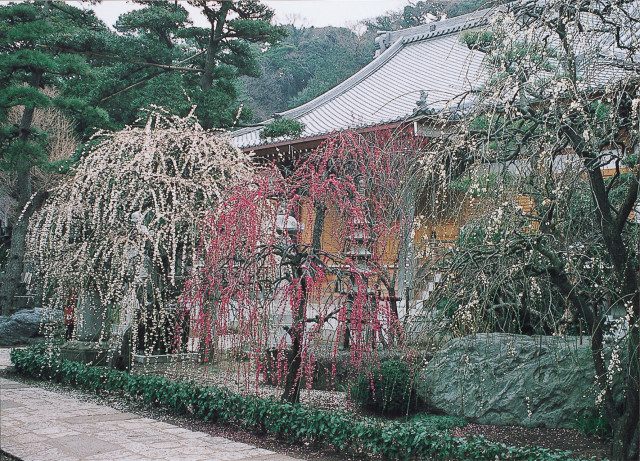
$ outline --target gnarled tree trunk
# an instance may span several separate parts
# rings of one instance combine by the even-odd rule
[[[2,315],[9,315],[13,309],[15,297],[20,283],[24,265],[25,244],[28,222],[36,207],[33,201],[26,210],[25,206],[29,203],[32,193],[31,166],[30,158],[22,158],[18,167],[17,186],[18,192],[18,209],[22,214],[13,226],[11,238],[11,247],[6,268],[0,279],[0,304],[2,308]],[[31,133],[35,105],[25,106],[21,120],[19,141],[27,142]],[[31,87],[38,88],[41,82],[43,71],[33,71],[29,83]]]

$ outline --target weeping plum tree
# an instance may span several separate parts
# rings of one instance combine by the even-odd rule
[[[145,126],[126,128],[118,132],[100,132],[92,139],[69,181],[54,189],[42,209],[34,216],[27,239],[29,263],[35,271],[31,289],[42,296],[44,305],[50,309],[63,310],[71,294],[77,292],[81,301],[76,316],[81,327],[91,319],[99,319],[100,340],[108,338],[113,324],[130,325],[136,319],[143,324],[144,337],[137,340],[147,351],[171,348],[171,338],[161,329],[174,324],[169,320],[171,307],[182,290],[185,275],[194,262],[199,223],[210,208],[215,207],[225,188],[247,180],[252,174],[250,158],[236,149],[225,136],[202,128],[192,115],[184,119],[168,115],[159,109],[150,114]],[[134,339],[139,330],[133,326]]]
[[[636,459],[638,455],[639,387],[638,209],[639,95],[638,62],[640,18],[637,2],[611,1],[517,1],[506,4],[487,30],[466,35],[468,46],[485,54],[486,80],[477,90],[454,101],[446,118],[433,121],[449,127],[438,149],[433,149],[425,162],[449,166],[441,181],[443,187],[456,188],[467,195],[460,203],[467,220],[458,237],[458,245],[449,252],[444,282],[428,302],[449,317],[454,334],[488,331],[553,334],[577,333],[581,326],[590,337],[598,402],[613,429],[613,459]],[[615,392],[613,382],[619,379],[623,386]],[[449,122],[454,118],[460,121],[454,126]]]
[[[247,351],[256,359],[258,371],[264,368],[264,353],[267,348],[275,348],[272,358],[281,363],[280,378],[284,385],[283,400],[298,402],[303,377],[310,378],[317,348],[325,343],[335,355],[339,348],[349,349],[355,367],[391,336],[401,337],[397,313],[391,307],[387,294],[391,288],[384,260],[391,247],[397,248],[401,229],[412,217],[403,204],[403,192],[411,182],[405,173],[419,152],[419,145],[414,137],[403,134],[379,133],[366,136],[348,132],[333,136],[311,155],[296,162],[290,173],[284,173],[275,167],[267,168],[250,181],[231,189],[215,211],[208,216],[203,227],[202,265],[193,273],[185,291],[183,305],[193,321],[204,357],[210,357],[224,346]]]

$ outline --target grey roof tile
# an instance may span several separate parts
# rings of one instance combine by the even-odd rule
[[[437,26],[452,21],[456,26],[454,33],[425,33],[423,26],[413,28],[420,38],[416,38],[411,28],[393,33],[394,43],[371,63],[344,82],[315,99],[301,106],[281,113],[282,117],[297,119],[305,124],[305,129],[300,138],[307,138],[349,128],[356,128],[399,121],[409,117],[414,111],[421,91],[428,91],[428,103],[438,106],[461,92],[471,89],[471,82],[477,83],[481,80],[480,65],[482,58],[481,53],[471,51],[459,41],[458,32],[466,24],[477,24],[458,18],[454,20],[442,21]],[[262,127],[252,127],[238,130],[231,134],[238,147],[244,148],[256,146],[264,142],[259,136]],[[473,74],[473,78],[468,78],[467,73]],[[462,70],[463,65],[468,65],[466,70]]]
[[[421,92],[426,92],[426,105],[420,105],[422,113],[442,110],[454,99],[483,84],[485,75],[482,69],[483,54],[470,49],[460,41],[460,32],[486,25],[490,10],[485,10],[439,22],[387,33],[377,39],[381,52],[377,58],[351,77],[308,103],[278,114],[283,117],[296,119],[305,124],[305,129],[299,138],[308,138],[346,129],[361,128],[406,120],[415,113]],[[230,135],[239,148],[255,147],[267,143],[259,137],[262,126],[239,129]],[[598,69],[598,78],[589,80],[601,84],[621,72],[605,64],[606,68]],[[462,100],[454,100],[453,104],[460,104]],[[282,138],[271,142],[284,141],[288,138]]]

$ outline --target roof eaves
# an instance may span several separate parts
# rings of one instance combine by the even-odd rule
[[[601,54],[599,57],[602,64],[614,67],[628,71],[635,71],[636,73],[640,73],[640,63],[632,60],[618,57],[614,56],[609,56]]]
[[[231,137],[235,137],[243,135],[257,131],[262,129],[264,124],[266,124],[272,121],[274,119],[269,119],[262,122],[258,126],[254,126],[244,127],[237,130],[231,132]]]
[[[284,145],[302,143],[315,140],[326,137],[337,131],[335,129],[330,131],[326,131],[307,134],[303,137],[295,138],[287,138],[283,137],[275,139],[267,143],[259,143],[251,145],[246,145],[239,148],[243,150],[247,149],[277,147]],[[401,117],[403,118],[392,119],[379,122],[350,127],[349,130],[359,131],[362,130],[366,130],[378,126],[382,127],[390,125],[393,125],[407,121],[407,117]]]

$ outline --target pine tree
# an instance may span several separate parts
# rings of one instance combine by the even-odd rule
[[[84,57],[78,53],[91,47],[95,36],[109,31],[92,13],[69,6],[61,2],[36,2],[25,4],[13,4],[0,8],[0,167],[16,176],[18,208],[22,216],[13,223],[10,254],[4,273],[0,275],[0,304],[5,315],[11,311],[23,271],[24,241],[29,218],[46,198],[45,190],[33,195],[32,170],[35,166],[44,167],[50,166],[46,150],[47,133],[37,129],[32,125],[35,108],[57,107],[79,121],[79,128],[84,131],[104,122],[106,115],[104,111],[96,110],[81,97],[71,97],[63,92],[46,93],[41,90],[46,86],[57,87],[67,87],[79,80],[90,80],[91,68]],[[9,109],[19,107],[22,112],[19,123],[11,125],[7,119]]]
[[[145,8],[124,14],[118,20],[115,26],[120,35],[110,41],[108,55],[117,62],[110,68],[104,68],[104,86],[92,91],[99,91],[98,99],[119,123],[132,123],[136,118],[138,108],[151,104],[160,105],[177,113],[186,114],[194,102],[198,107],[196,114],[205,127],[230,127],[235,121],[239,108],[235,81],[241,75],[258,76],[259,70],[251,43],[275,43],[286,36],[286,28],[270,24],[274,12],[255,0],[229,1],[194,1],[190,2],[200,8],[211,25],[205,28],[193,26],[185,9],[174,3],[139,1],[146,4]],[[243,119],[251,114],[246,110]]]
[[[116,24],[119,34],[113,34],[94,14],[56,1],[13,4],[0,8],[0,166],[16,175],[18,195],[18,210],[25,210],[13,226],[10,256],[0,285],[0,303],[5,314],[11,310],[23,269],[24,240],[29,218],[47,197],[44,191],[33,196],[31,171],[34,166],[49,166],[45,147],[47,135],[32,126],[33,113],[36,107],[58,107],[74,118],[78,130],[86,139],[94,127],[113,129],[135,121],[140,106],[161,105],[176,113],[188,112],[194,102],[198,107],[196,113],[206,127],[232,126],[239,112],[235,83],[237,75],[255,75],[258,71],[249,43],[274,43],[286,35],[285,28],[269,24],[274,12],[254,0],[205,2],[193,0],[193,4],[201,8],[210,23],[210,28],[193,27],[184,8],[172,3],[140,1],[147,7],[123,15]],[[14,106],[24,107],[20,123],[12,125],[6,121],[7,110]],[[40,89],[51,85],[59,90],[56,97],[46,96]]]

